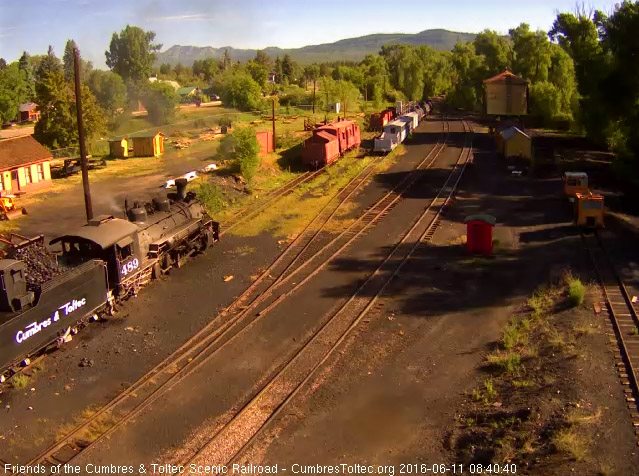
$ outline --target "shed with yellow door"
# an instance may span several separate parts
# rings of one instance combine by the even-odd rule
[[[51,185],[50,163],[52,159],[52,153],[39,143],[31,135],[14,138],[0,140],[0,191],[14,194],[37,190]]]
[[[164,146],[163,142],[165,135],[160,132],[150,132],[152,133],[138,134],[131,137],[133,145],[133,154],[137,157],[158,157],[164,153]]]
[[[129,156],[129,139],[125,137],[115,139],[110,139],[109,144],[110,156],[117,158],[125,158]]]

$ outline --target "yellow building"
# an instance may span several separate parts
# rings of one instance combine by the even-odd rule
[[[517,157],[532,160],[532,141],[531,137],[516,127],[512,126],[500,132],[497,136],[497,144],[498,152],[507,158]]]
[[[133,152],[136,157],[154,156],[158,157],[164,153],[164,143],[163,145],[164,134],[160,132],[153,133],[139,134],[131,137],[133,144]]]
[[[528,114],[528,82],[524,79],[508,71],[502,73],[484,81],[486,112],[489,115],[504,116],[519,116]]]
[[[110,156],[118,158],[124,158],[128,157],[129,140],[125,137],[119,139],[113,139],[109,140],[109,144]]]
[[[16,194],[31,191],[50,186],[51,182],[50,163],[52,159],[52,153],[30,136],[24,136],[15,138],[0,140],[0,190],[4,193]]]

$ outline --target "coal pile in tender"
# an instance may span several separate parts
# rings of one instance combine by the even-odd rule
[[[23,261],[26,266],[26,275],[27,287],[31,289],[39,287],[44,283],[52,279],[63,271],[59,266],[54,255],[46,249],[43,242],[37,242],[24,247],[14,250],[14,258]]]

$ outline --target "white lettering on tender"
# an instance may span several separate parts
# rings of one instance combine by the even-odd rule
[[[40,322],[33,322],[24,329],[17,332],[15,337],[16,343],[22,343],[48,326],[53,322],[57,322],[60,318],[60,311],[62,311],[63,316],[67,316],[77,310],[86,305],[86,298],[78,300],[75,299],[59,307],[50,318],[48,318]]]

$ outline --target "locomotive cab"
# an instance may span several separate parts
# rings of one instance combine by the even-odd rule
[[[72,267],[97,258],[107,263],[109,287],[114,288],[129,275],[138,270],[142,265],[138,235],[138,228],[130,222],[110,216],[101,216],[90,221],[73,234],[68,234],[51,241],[51,245],[60,242],[62,246],[62,254],[59,261],[63,265]]]

